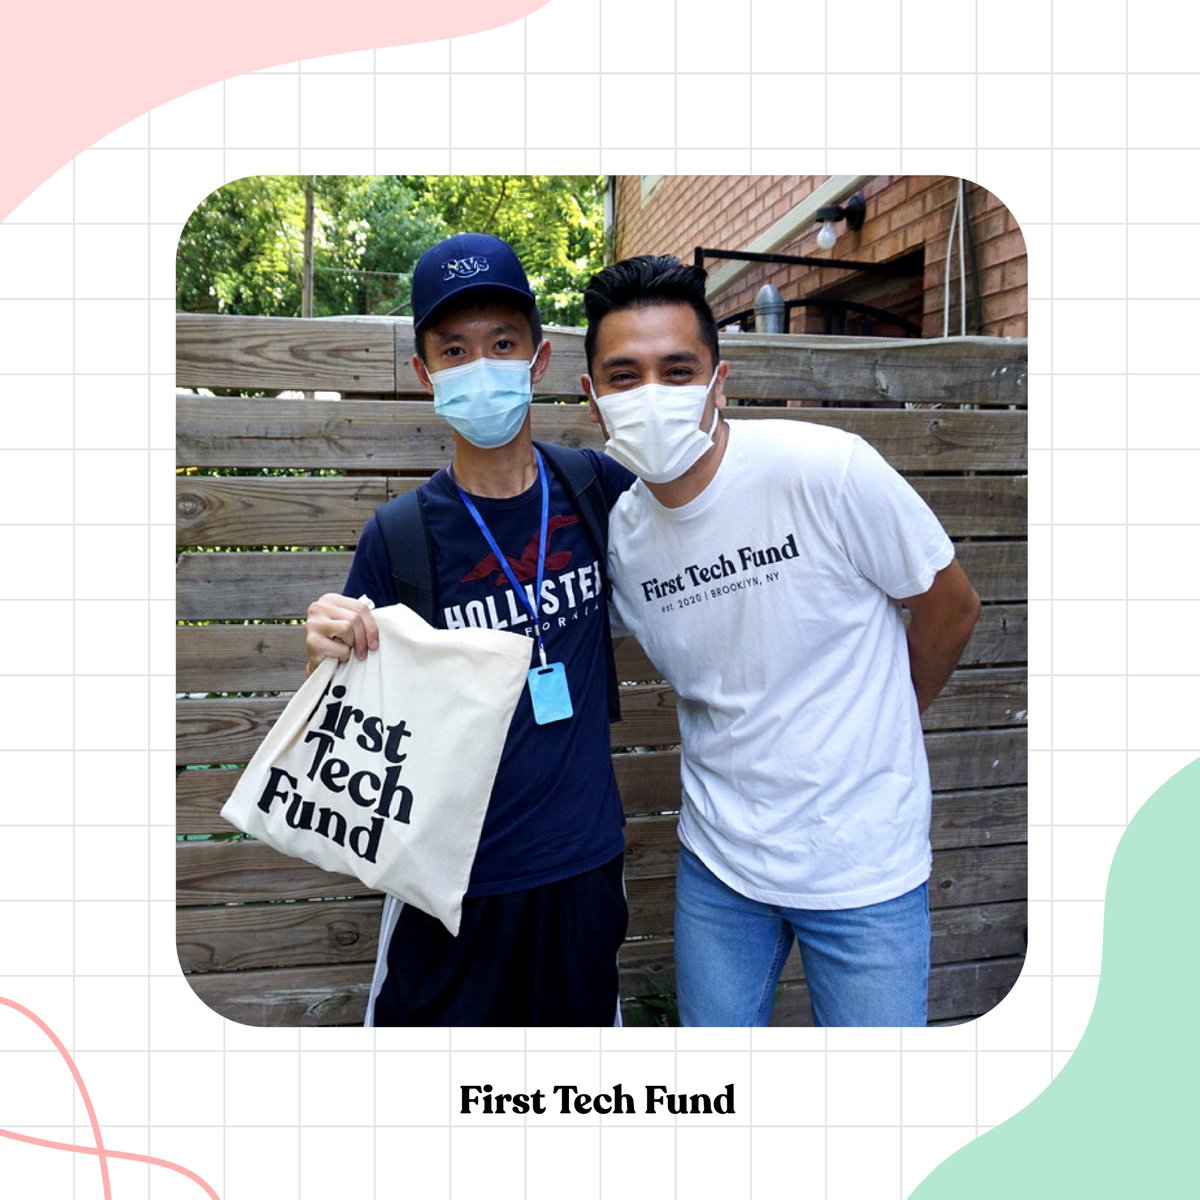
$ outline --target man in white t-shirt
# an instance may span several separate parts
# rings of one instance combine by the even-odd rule
[[[634,635],[678,695],[683,790],[675,926],[677,986],[682,1022],[693,1025],[766,1025],[780,973],[794,937],[799,943],[816,1023],[823,1025],[924,1025],[929,965],[930,784],[919,715],[937,696],[957,663],[975,622],[980,604],[939,521],[906,482],[862,438],[806,421],[722,419],[725,377],[702,271],[670,257],[644,256],[615,264],[594,276],[585,295],[588,321],[584,386],[610,455],[640,477],[610,512],[610,568],[617,626]]]

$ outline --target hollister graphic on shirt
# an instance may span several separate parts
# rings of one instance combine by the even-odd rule
[[[596,615],[602,592],[601,568],[582,529],[578,515],[551,516],[548,523],[548,545],[538,625],[544,637],[552,630],[565,628],[568,622]],[[442,620],[446,628],[475,627],[512,630],[532,636],[533,620],[525,604],[512,588],[494,553],[489,552],[485,558],[460,577],[459,585],[468,585],[485,579],[494,585],[494,591],[478,594],[476,589],[467,589],[475,598],[459,604],[441,606]],[[519,582],[523,584],[529,604],[534,605],[539,535],[535,532],[519,557],[505,556]],[[583,540],[584,554],[572,549],[550,550],[556,533],[572,528]]]

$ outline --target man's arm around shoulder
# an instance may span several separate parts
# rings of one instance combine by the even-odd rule
[[[933,583],[925,593],[901,600],[912,616],[907,635],[911,674],[919,709],[923,713],[936,698],[957,665],[981,610],[979,598],[956,559],[935,575]]]

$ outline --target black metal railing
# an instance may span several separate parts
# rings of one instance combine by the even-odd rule
[[[735,251],[696,246],[694,250],[694,265],[702,269],[706,258],[788,265],[798,265],[851,270],[887,277],[897,277],[910,274],[910,268],[902,261],[891,263],[877,263],[772,253],[745,251]]]
[[[785,317],[785,330],[790,330],[791,311],[798,308],[810,308],[823,312],[825,319],[824,334],[839,332],[832,327],[835,314],[860,314],[866,318],[861,332],[865,336],[877,336],[876,325],[893,325],[905,336],[919,337],[923,334],[921,326],[910,320],[881,308],[862,302],[830,297],[812,297],[784,301]],[[718,328],[725,329],[735,324],[743,331],[750,331],[754,321],[755,309],[749,308],[717,318]]]
[[[703,270],[706,258],[783,265],[797,265],[852,271],[887,278],[901,278],[913,275],[912,262],[902,259],[889,263],[876,263],[809,256],[722,249],[696,246],[693,257],[694,265]],[[813,296],[785,301],[785,329],[789,329],[792,310],[799,308],[814,308],[825,314],[825,333],[832,333],[834,315],[859,314],[867,318],[864,336],[875,336],[875,327],[880,324],[892,325],[909,336],[921,337],[922,327],[908,319],[868,303],[841,298]],[[716,322],[721,329],[736,325],[743,330],[753,323],[754,309],[750,308],[719,317]]]

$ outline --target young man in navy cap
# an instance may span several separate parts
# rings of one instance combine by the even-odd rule
[[[623,816],[611,765],[608,725],[616,692],[606,601],[607,510],[633,479],[632,475],[600,453],[534,446],[529,425],[532,388],[545,374],[551,353],[525,272],[510,246],[487,234],[465,233],[449,238],[422,255],[413,273],[414,371],[454,433],[454,460],[418,489],[379,509],[362,531],[343,595],[328,594],[310,606],[305,626],[309,670],[324,657],[364,656],[379,644],[365,594],[379,607],[403,600],[440,627],[487,626],[529,635],[532,663],[546,668],[523,694],[511,724],[489,803],[457,938],[428,914],[390,898],[385,903],[376,968],[367,1013],[368,1025],[611,1025],[618,1018],[617,955],[628,922],[623,883]],[[405,580],[425,575],[412,591]]]

